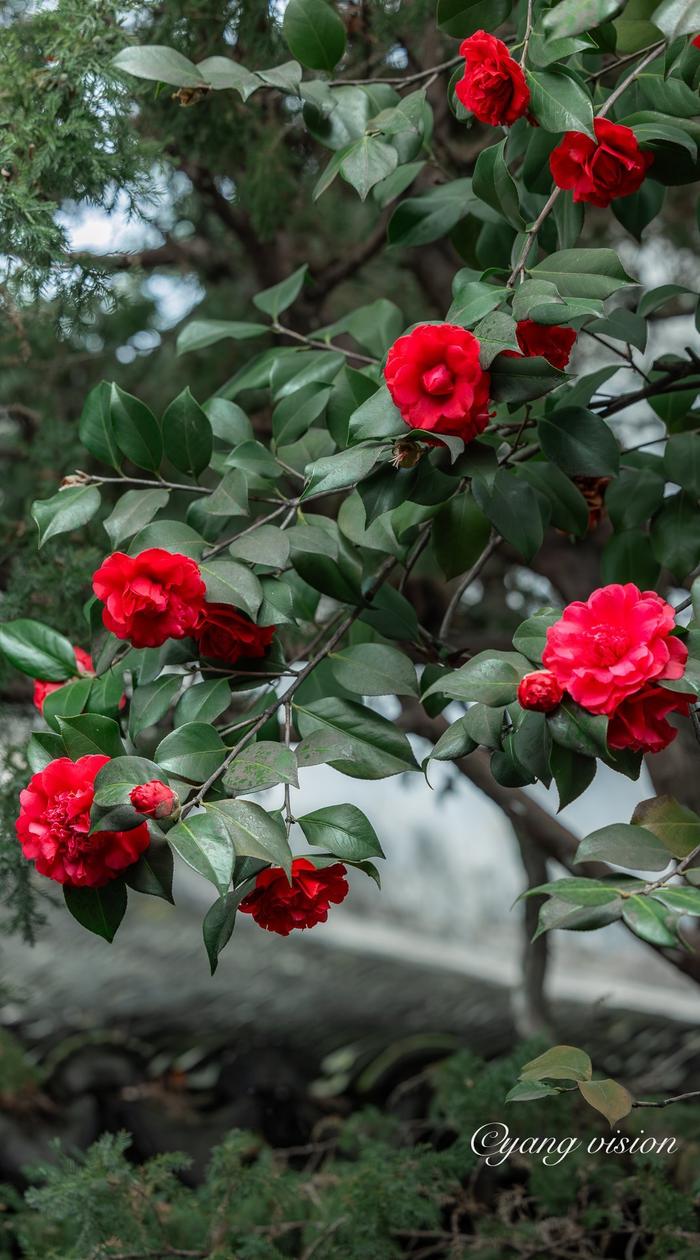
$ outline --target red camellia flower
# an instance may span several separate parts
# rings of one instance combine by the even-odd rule
[[[621,703],[651,681],[660,678],[676,679],[682,676],[688,650],[679,638],[671,636],[675,625],[673,607],[652,591],[641,592],[633,583],[609,585],[594,591],[586,602],[576,601],[565,609],[560,620],[548,628],[543,659],[544,666],[553,672],[561,686],[581,705],[592,713],[612,715]]]
[[[523,357],[543,357],[553,366],[562,370],[568,365],[572,348],[576,340],[576,331],[569,327],[553,325],[542,325],[530,319],[518,321],[516,328],[516,337]],[[513,355],[514,351],[504,352]]]
[[[103,624],[119,638],[127,640],[136,648],[161,646],[168,638],[182,638],[191,634],[200,612],[206,589],[197,564],[186,556],[153,547],[133,557],[117,551],[108,557],[93,577],[93,592],[104,603]]]
[[[260,927],[286,936],[294,929],[305,929],[326,921],[330,904],[340,904],[348,893],[345,865],[338,863],[318,869],[306,857],[293,860],[291,884],[282,869],[277,867],[266,868],[257,875],[255,889],[240,902],[239,911],[251,914]]]
[[[149,846],[150,838],[146,822],[129,831],[102,831],[90,834],[90,809],[93,801],[95,776],[110,759],[103,755],[87,755],[74,762],[65,757],[54,760],[32,778],[20,795],[20,815],[16,823],[16,831],[25,857],[34,863],[39,873],[60,883],[76,887],[99,887],[105,885],[138,859]]]
[[[595,141],[581,132],[567,132],[560,143],[550,154],[550,168],[555,183],[562,189],[572,190],[574,202],[586,202],[599,207],[607,207],[614,199],[629,196],[639,189],[654,159],[652,153],[642,151],[631,128],[613,123],[603,118],[594,121]]]
[[[66,682],[53,682],[42,680],[34,680],[33,702],[38,711],[42,713],[45,699],[50,694],[64,686]],[[76,674],[74,678],[66,681],[74,681],[81,677],[94,675],[94,668],[91,656],[80,647],[74,645],[73,649],[76,662]]]
[[[249,659],[263,657],[275,634],[275,626],[259,626],[246,615],[227,604],[205,601],[193,631],[202,656],[232,664],[242,658]]]
[[[390,349],[384,370],[385,379],[392,398],[405,422],[415,429],[458,436],[468,443],[484,430],[488,422],[489,374],[481,368],[479,359],[480,345],[472,333],[456,325],[445,324],[419,325],[408,334],[399,338]]]
[[[700,49],[700,34],[695,36],[691,42],[694,47]]]
[[[550,712],[559,705],[564,695],[564,690],[551,670],[543,669],[526,674],[519,683],[517,695],[518,701],[523,709],[544,712]]]
[[[138,812],[145,816],[160,820],[173,818],[179,814],[180,804],[177,794],[168,786],[158,779],[134,787],[129,797],[131,803]]]
[[[512,124],[527,113],[530,101],[530,94],[521,65],[511,57],[508,47],[499,39],[480,29],[461,43],[459,51],[465,59],[464,77],[456,84],[455,92],[461,103],[474,114],[477,119],[492,126]]]
[[[657,753],[666,747],[675,739],[678,732],[666,719],[672,712],[687,716],[692,697],[668,690],[650,683],[633,695],[624,700],[616,710],[609,722],[607,741],[612,750],[627,748],[645,753]]]

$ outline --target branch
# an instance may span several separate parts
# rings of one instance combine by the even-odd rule
[[[601,405],[594,402],[590,405],[595,408],[601,416],[606,417],[625,409],[637,402],[653,397],[690,389],[695,385],[700,392],[700,379],[696,382],[689,381],[685,384],[679,384],[692,375],[700,376],[700,370],[696,362],[690,360],[679,364],[668,370],[665,376],[629,394],[623,395],[611,401],[605,402]],[[654,440],[663,440],[663,436]]]
[[[439,632],[439,638],[445,640],[449,632],[453,617],[465,592],[471,584],[480,574],[491,556],[503,540],[500,535],[494,531],[479,557],[465,575],[459,584],[451,599],[442,621]]]
[[[411,84],[433,76],[460,63],[464,59],[460,54],[439,64],[406,76],[383,77],[355,79],[343,79],[333,80],[328,83],[328,87],[355,86],[366,86],[370,84],[388,84],[394,86],[407,86]]]
[[[677,1102],[700,1098],[700,1090],[683,1093],[660,1101],[653,1101],[637,1100],[631,1105],[635,1108],[664,1108]]]
[[[271,326],[271,331],[304,344],[312,348],[330,351],[337,351],[348,357],[369,365],[376,365],[379,361],[376,357],[370,356],[344,348],[332,342],[315,339],[284,326],[275,321]]]

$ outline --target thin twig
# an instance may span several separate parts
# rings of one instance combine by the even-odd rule
[[[348,357],[369,365],[375,365],[380,361],[375,357],[341,347],[334,343],[312,338],[282,325],[275,321],[272,325],[272,330],[279,335],[286,336],[309,347],[329,351],[336,351]]]
[[[503,540],[499,534],[493,532],[489,540],[479,557],[465,575],[453,595],[444,616],[440,627],[439,638],[444,641],[447,637],[453,617],[459,605],[464,594],[473,581],[477,578],[493,553]]]
[[[684,1101],[691,1099],[700,1098],[700,1090],[683,1093],[660,1101],[655,1101],[637,1100],[633,1102],[632,1106],[636,1108],[663,1108],[677,1102]]]
[[[371,84],[386,84],[394,86],[405,86],[437,74],[458,64],[464,60],[462,56],[458,55],[437,65],[405,76],[383,77],[367,79],[343,79],[333,80],[328,83],[328,87],[357,86],[365,87]]]
[[[612,106],[626,90],[629,85],[636,79],[651,61],[655,59],[659,52],[665,48],[665,42],[661,41],[651,46],[647,54],[614,89],[597,114],[597,118],[604,118]]]
[[[177,483],[161,479],[155,480],[122,476],[118,477],[105,477],[86,473],[82,470],[76,470],[75,477],[80,479],[80,484],[100,485],[105,484],[130,485],[140,488],[151,487],[176,491],[187,491],[203,495],[215,493],[213,489],[195,484]]]

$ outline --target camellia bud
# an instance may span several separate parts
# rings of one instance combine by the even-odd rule
[[[90,479],[88,474],[81,470],[76,470],[75,472],[64,477],[60,483],[59,489],[61,489],[88,484]]]
[[[180,802],[176,793],[164,783],[158,780],[153,780],[148,783],[136,786],[130,793],[130,802],[139,813],[146,817],[150,817],[160,821],[176,821],[180,813]]]
[[[392,457],[392,462],[395,467],[399,469],[410,469],[416,466],[422,457],[424,452],[420,444],[410,439],[400,439],[394,443]]]
[[[560,704],[564,694],[564,690],[551,670],[543,669],[526,674],[521,680],[518,688],[517,699],[523,709],[544,712],[552,711]]]

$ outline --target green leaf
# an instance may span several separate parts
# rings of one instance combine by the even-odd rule
[[[253,298],[254,305],[276,321],[281,313],[291,306],[298,296],[304,283],[308,268],[308,264],[303,264],[293,273],[277,284],[256,294]]]
[[[537,930],[532,938],[533,942],[545,933],[552,930],[591,931],[596,930],[620,919],[624,902],[621,896],[603,905],[591,907],[578,907],[558,898],[552,897],[543,904],[539,913]]]
[[[542,545],[544,534],[544,525],[539,498],[531,487],[512,473],[499,469],[490,485],[483,476],[475,476],[472,480],[472,492],[477,505],[499,533],[527,560],[532,560]]]
[[[622,913],[623,920],[639,938],[659,947],[675,947],[678,943],[678,935],[671,927],[672,919],[667,910],[658,902],[645,896],[634,894],[626,900]]]
[[[520,678],[529,670],[529,663],[516,652],[497,652],[488,650],[478,654],[458,669],[442,676],[423,693],[423,700],[435,694],[445,695],[461,701],[477,701],[493,707],[509,704],[515,699]]]
[[[455,289],[454,299],[447,313],[446,322],[471,327],[501,303],[507,294],[507,289],[480,281],[469,281]]]
[[[700,511],[695,500],[683,492],[666,497],[662,507],[653,519],[651,527],[651,548],[657,560],[669,568],[673,576],[681,581],[695,569],[700,559]]]
[[[77,669],[74,650],[69,640],[49,627],[31,619],[17,619],[0,623],[0,651],[9,663],[21,672],[33,678],[53,682],[62,682],[74,677]]]
[[[652,896],[674,911],[684,915],[689,915],[695,917],[700,916],[700,889],[683,887],[659,888]]]
[[[472,494],[468,490],[451,498],[438,512],[433,521],[432,543],[439,566],[445,578],[449,580],[467,571],[481,553],[488,541],[490,530],[488,521],[477,505]]]
[[[566,473],[590,476],[615,476],[619,469],[619,447],[613,432],[603,420],[583,408],[565,407],[539,420],[537,431],[544,454]]]
[[[648,535],[640,529],[631,529],[614,535],[605,545],[601,559],[601,576],[604,583],[633,582],[643,589],[648,589],[654,586],[659,576],[659,565],[651,554]]]
[[[596,758],[582,755],[560,745],[553,744],[550,754],[550,768],[556,784],[559,798],[559,809],[561,810],[578,798],[589,787],[595,776],[597,768]]]
[[[298,821],[309,844],[323,848],[342,860],[357,862],[376,856],[383,858],[384,854],[375,832],[367,818],[361,810],[352,804],[340,804],[318,810],[300,817]]]
[[[300,769],[323,764],[341,757],[350,757],[353,747],[351,739],[339,732],[321,728],[317,728],[298,744],[295,750],[297,764]]]
[[[162,432],[165,454],[172,464],[181,471],[196,477],[209,465],[213,448],[213,436],[211,426],[207,416],[190,392],[186,387],[168,406],[162,418]]]
[[[504,1101],[507,1103],[512,1102],[532,1101],[547,1097],[554,1096],[561,1092],[559,1089],[536,1081],[530,1083],[524,1081],[516,1083],[507,1094]]]
[[[169,710],[182,686],[183,678],[181,674],[165,674],[146,685],[139,685],[134,690],[129,711],[129,732],[132,738],[137,734],[160,721]]]
[[[42,770],[53,760],[65,755],[65,748],[60,736],[52,732],[35,732],[29,739],[26,749],[26,757],[29,768],[33,774],[37,773]]]
[[[566,1045],[558,1045],[523,1065],[520,1073],[521,1078],[529,1080],[554,1079],[563,1079],[579,1081],[591,1080],[592,1066],[589,1056],[578,1048]]]
[[[663,0],[659,7],[653,11],[653,23],[670,41],[684,35],[693,35],[697,32],[700,25],[700,7],[697,0]]]
[[[568,697],[555,711],[547,716],[547,722],[554,742],[574,752],[587,756],[596,756],[607,755],[607,731],[608,719],[603,715],[595,715],[582,708]]]
[[[596,298],[605,299],[625,285],[635,283],[626,273],[617,255],[613,250],[604,248],[596,249],[587,248],[563,250],[549,255],[530,269],[532,275],[552,282],[562,297]]]
[[[39,533],[39,547],[56,535],[77,529],[86,524],[97,512],[101,503],[100,491],[96,486],[86,485],[78,485],[65,487],[47,500],[34,500],[31,509],[31,514],[37,525]]]
[[[552,366],[546,359],[538,356],[515,358],[499,355],[490,366],[491,384],[491,397],[497,402],[520,403],[530,401],[541,396],[567,381],[567,374]]]
[[[262,565],[275,569],[285,569],[289,559],[289,540],[286,533],[277,526],[270,524],[260,526],[251,533],[233,541],[229,548],[229,553],[234,557],[250,563]]]
[[[450,36],[461,38],[471,35],[481,28],[491,31],[496,29],[509,15],[512,7],[512,0],[489,0],[488,5],[482,0],[438,0],[437,11],[437,22],[440,29]]]
[[[663,503],[665,479],[652,469],[646,468],[622,469],[621,474],[605,490],[605,506],[611,521],[616,531],[628,530],[644,524]]]
[[[263,596],[262,588],[259,580],[249,568],[232,560],[208,560],[200,564],[200,570],[206,585],[207,597],[210,601],[227,603],[242,609],[254,620],[260,607]]]
[[[545,608],[530,617],[520,624],[513,635],[513,648],[540,666],[546,641],[547,630],[561,618],[561,613],[555,609]]]
[[[678,802],[673,796],[662,795],[640,802],[636,807],[631,822],[642,826],[658,838],[670,854],[679,859],[684,858],[700,844],[700,816],[692,810]]]
[[[408,198],[399,203],[392,215],[387,228],[388,241],[390,245],[407,247],[424,245],[447,235],[474,205],[471,179],[457,179],[431,189],[414,198]]]
[[[213,976],[217,968],[219,955],[230,939],[234,929],[237,910],[246,890],[232,890],[221,897],[211,906],[203,921],[203,938]]]
[[[168,841],[187,864],[214,885],[223,896],[231,883],[235,853],[228,832],[217,816],[208,811],[189,815],[168,831]]]
[[[382,386],[374,393],[351,414],[349,421],[349,441],[354,444],[368,440],[396,436],[406,432],[406,426],[393,402],[386,386]]]
[[[477,703],[470,706],[463,719],[465,732],[478,744],[488,748],[495,749],[500,748],[505,710],[502,706],[492,707]]]
[[[616,823],[592,832],[581,841],[574,859],[576,863],[593,860],[601,860],[627,869],[647,871],[664,871],[671,861],[671,853],[652,832],[644,827],[628,824]]]
[[[212,494],[200,501],[202,511],[208,515],[230,518],[238,516],[247,516],[249,510],[247,481],[244,473],[237,468],[233,468],[226,472]]]
[[[557,528],[582,539],[588,533],[589,517],[589,507],[581,492],[571,479],[553,464],[549,462],[531,460],[518,467],[518,475],[529,483],[548,502],[551,512],[551,523]]]
[[[290,784],[298,788],[297,764],[294,753],[290,748],[276,741],[258,741],[245,747],[231,764],[223,779],[224,787],[234,795],[265,790],[280,783]]]
[[[475,327],[473,331],[480,344],[480,363],[483,368],[488,368],[497,355],[501,354],[503,350],[514,350],[519,354],[519,346],[517,340],[515,319],[508,313],[496,310],[484,317]]]
[[[411,695],[417,697],[419,693],[415,669],[409,658],[395,648],[383,644],[365,643],[343,647],[333,652],[329,657],[334,677],[353,694],[370,696],[391,695]]]
[[[191,321],[179,332],[176,343],[176,353],[180,355],[209,347],[224,339],[245,340],[261,336],[269,332],[268,325],[242,321],[196,319]]]
[[[196,783],[202,783],[221,765],[226,755],[227,750],[218,732],[210,725],[200,722],[190,722],[178,728],[166,736],[157,747],[154,758],[160,766],[173,774]]]
[[[76,716],[82,713],[87,705],[93,681],[89,678],[83,678],[68,683],[46,696],[42,710],[42,716],[49,726],[55,731],[59,730],[58,717]]]
[[[700,435],[689,433],[681,433],[670,437],[665,448],[663,458],[663,466],[667,479],[676,484],[695,498],[700,498]]]
[[[96,805],[107,808],[119,804],[127,804],[131,792],[135,786],[147,783],[155,779],[163,781],[166,776],[158,765],[143,757],[118,755],[113,757],[101,769],[95,779],[94,788],[94,801]]]
[[[194,684],[186,689],[176,704],[173,717],[175,727],[191,722],[213,723],[231,704],[231,694],[228,681],[223,678]]]
[[[63,886],[65,904],[72,916],[86,929],[111,943],[126,911],[127,901],[127,893],[123,879],[117,878],[100,888],[75,887],[68,885]]]
[[[289,0],[284,15],[282,31],[285,40],[294,57],[309,69],[331,72],[344,53],[346,44],[345,27],[334,9],[324,0]]]
[[[159,468],[163,454],[163,447],[161,433],[156,418],[146,405],[113,383],[111,387],[110,411],[115,440],[123,454],[139,467],[154,472]]]
[[[331,456],[316,461],[309,470],[307,485],[303,493],[304,497],[353,485],[365,478],[374,467],[382,454],[382,449],[378,444],[354,446]]]
[[[605,1116],[609,1122],[611,1129],[618,1121],[626,1116],[631,1112],[633,1105],[632,1096],[626,1088],[610,1078],[598,1080],[578,1081],[578,1088],[583,1098],[596,1110]]]
[[[125,881],[130,888],[142,894],[155,896],[174,905],[172,890],[174,867],[172,851],[167,843],[152,842],[147,850],[134,865],[128,868],[125,874]]]
[[[358,193],[363,202],[371,190],[378,182],[391,174],[398,164],[398,155],[395,148],[391,145],[384,143],[374,136],[365,136],[353,142],[344,152],[339,169],[343,177]]]
[[[593,111],[590,97],[577,81],[566,74],[542,70],[534,71],[528,70],[526,76],[531,96],[530,107],[540,126],[550,132],[579,131],[593,137]],[[553,13],[574,4],[579,8],[581,0],[564,0]],[[561,33],[574,34],[578,32],[567,31]]]
[[[471,734],[466,714],[451,724],[438,740],[433,749],[428,760],[447,760],[458,759],[469,754],[477,748],[478,744]]]
[[[407,738],[392,722],[358,703],[330,696],[307,704],[294,704],[298,728],[303,737],[319,727],[339,732],[351,741],[352,753],[349,758],[335,759],[329,764],[352,777],[375,779],[419,769]]]
[[[299,95],[299,86],[301,82],[302,74],[301,67],[298,62],[292,60],[266,70],[256,70],[256,75],[266,85],[277,88],[283,92],[292,95]]]
[[[114,56],[111,64],[116,69],[140,78],[162,82],[178,87],[195,86],[202,83],[202,75],[194,64],[173,48],[161,45],[127,46]]]
[[[519,231],[523,225],[523,220],[520,210],[518,190],[505,161],[505,151],[506,139],[499,143],[481,151],[477,159],[472,184],[474,195],[488,205]]]
[[[103,523],[113,548],[125,539],[130,537],[150,523],[159,510],[169,502],[170,493],[167,489],[136,490],[128,490],[120,497],[112,511]]]
[[[525,898],[536,895],[548,894],[582,907],[596,906],[606,904],[616,899],[619,894],[619,890],[598,880],[585,878],[563,878],[527,890],[521,897]]]
[[[98,714],[87,713],[63,718],[58,716],[57,723],[68,755],[73,761],[85,755],[104,754],[113,758],[124,756],[124,749],[118,723],[112,719]]]
[[[278,865],[289,875],[291,871],[292,856],[284,826],[278,819],[270,815],[258,804],[243,800],[224,800],[208,803],[206,807],[209,814],[215,816],[226,831],[235,852],[236,858],[250,857]]]
[[[549,37],[555,39],[572,36],[592,30],[616,17],[625,7],[626,0],[560,0],[555,7],[545,14],[542,22],[544,29]]]
[[[82,445],[99,460],[119,471],[121,469],[122,457],[115,441],[111,416],[111,384],[103,380],[88,393],[79,422],[79,434]]]
[[[236,90],[244,102],[257,90],[263,85],[257,75],[249,71],[242,65],[229,58],[220,56],[212,56],[198,63],[197,67],[201,80],[205,82],[215,90]]]

